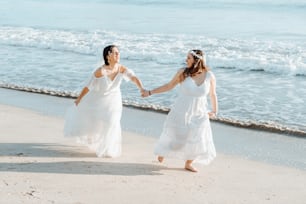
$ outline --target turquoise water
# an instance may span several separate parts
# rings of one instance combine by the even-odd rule
[[[0,5],[0,83],[2,87],[17,87],[30,90],[37,89],[44,93],[56,92],[64,92],[74,97],[81,88],[84,81],[101,62],[101,51],[105,45],[116,43],[121,51],[121,63],[134,70],[148,88],[155,87],[167,82],[175,74],[176,70],[184,66],[185,56],[188,50],[196,48],[204,49],[208,57],[208,62],[217,78],[217,88],[220,104],[220,119],[236,123],[265,125],[277,128],[286,128],[306,131],[306,110],[305,106],[306,98],[306,30],[305,22],[306,16],[306,4],[302,1],[248,1],[228,0],[206,1],[193,0],[189,1],[176,0],[164,1],[151,0],[103,1],[94,0],[86,1],[58,0],[54,1],[30,0],[25,1],[11,0],[1,0]],[[138,96],[138,92],[132,84],[123,84],[122,90],[125,103],[140,106],[149,106],[153,109],[169,108],[175,97],[176,91],[144,99]]]

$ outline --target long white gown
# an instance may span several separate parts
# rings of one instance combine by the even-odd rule
[[[216,152],[213,140],[207,106],[207,99],[210,89],[210,84],[211,78],[215,76],[211,71],[207,71],[204,82],[200,85],[197,85],[191,77],[187,77],[180,85],[178,92],[178,96],[166,119],[162,133],[155,147],[154,153],[157,155],[167,157],[173,157],[185,160],[194,160],[194,162],[205,164],[209,164],[216,156]]]
[[[119,72],[112,81],[106,74],[103,67],[101,70],[103,76],[98,78],[93,74],[88,82],[86,86],[90,91],[85,95],[77,106],[74,105],[67,110],[64,131],[64,136],[77,137],[78,142],[86,145],[91,149],[95,151],[98,157],[117,157],[121,155],[121,127],[120,123],[122,111],[122,100],[120,86],[123,78],[129,80],[134,74],[131,70],[127,69],[122,73]]]

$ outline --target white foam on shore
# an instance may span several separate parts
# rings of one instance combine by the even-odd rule
[[[295,128],[291,128],[275,122],[268,122],[260,121],[244,120],[246,121],[232,119],[228,118],[218,117],[210,120],[222,123],[227,124],[238,127],[248,128],[252,129],[263,130],[273,132],[286,134],[296,136],[306,137],[306,130]],[[11,85],[5,84],[7,85],[0,85],[0,88],[3,88],[15,90],[35,93],[48,95],[53,96],[69,98],[75,98],[79,95],[77,93],[69,92],[54,91],[50,90],[33,88],[16,86],[17,85]],[[123,100],[123,106],[144,110],[163,113],[168,113],[170,109],[169,107],[162,106],[150,104],[143,104],[133,101]]]
[[[118,44],[125,57],[129,60],[154,61],[159,64],[172,64],[183,60],[187,50],[197,47],[205,48],[205,51],[209,57],[209,65],[216,67],[227,67],[234,68],[238,70],[257,70],[285,75],[293,75],[306,76],[306,46],[305,42],[276,41],[258,40],[224,39],[212,38],[204,36],[159,34],[140,34],[120,33],[100,30],[84,31],[59,30],[43,29],[24,27],[2,27],[0,29],[0,44],[4,45],[22,47],[33,47],[41,49],[47,49],[56,50],[64,52],[73,52],[85,55],[90,55],[97,56],[101,48],[108,44]]]

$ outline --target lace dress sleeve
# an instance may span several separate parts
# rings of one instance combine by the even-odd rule
[[[135,73],[131,70],[127,68],[126,69],[123,73],[123,77],[126,81],[130,81],[132,77],[136,76],[135,75]]]
[[[95,87],[96,83],[96,78],[94,74],[94,73],[86,80],[85,84],[85,88],[86,87],[90,90],[91,90]]]

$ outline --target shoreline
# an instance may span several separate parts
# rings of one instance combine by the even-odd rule
[[[265,123],[257,123],[250,121],[242,121],[224,118],[219,117],[215,119],[211,119],[211,121],[236,127],[256,130],[282,134],[288,136],[290,136],[306,138],[306,131],[297,129],[294,129],[279,125],[278,126]],[[5,89],[25,92],[29,93],[33,93],[46,95],[56,97],[72,99],[75,99],[77,96],[69,92],[59,91],[51,91],[42,89],[26,87],[22,87],[14,85],[15,86],[5,85],[0,85],[0,89]],[[155,108],[151,105],[145,105],[133,104],[123,101],[123,106],[140,110],[149,111],[166,114],[169,112],[169,108],[163,107],[159,108]]]

